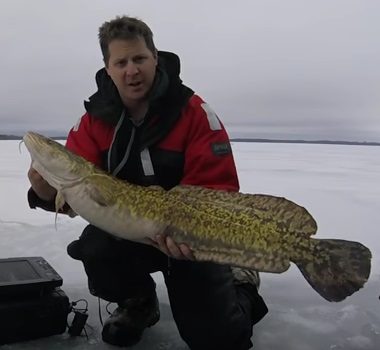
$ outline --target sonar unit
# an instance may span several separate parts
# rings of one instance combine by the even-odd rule
[[[66,331],[68,315],[71,311],[69,299],[61,288],[63,281],[61,277],[49,263],[42,257],[17,257],[11,258],[0,259],[0,345],[8,344],[61,334]]]

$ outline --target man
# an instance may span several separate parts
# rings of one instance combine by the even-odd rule
[[[180,81],[180,59],[173,53],[157,51],[150,28],[140,20],[124,16],[105,23],[99,28],[99,39],[105,66],[96,73],[96,80],[98,89],[85,104],[86,112],[69,133],[66,145],[69,149],[118,177],[143,186],[156,185],[169,189],[179,184],[190,184],[234,191],[240,190],[233,156],[225,128],[211,108],[197,95]],[[258,292],[259,278],[258,273],[195,260],[188,246],[178,245],[169,237],[157,236],[158,249],[151,246],[117,239],[89,224],[79,239],[68,245],[68,253],[72,258],[82,261],[87,275],[90,292],[94,295],[119,305],[104,325],[102,335],[104,342],[119,346],[130,346],[138,343],[145,329],[158,322],[160,315],[154,280],[150,274],[161,270],[164,276],[173,315],[181,337],[192,350],[215,349],[247,350],[251,347],[252,328],[269,311]],[[28,193],[29,207],[53,210],[55,192],[31,166],[28,175],[32,186]]]

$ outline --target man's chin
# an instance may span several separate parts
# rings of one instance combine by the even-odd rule
[[[129,93],[124,95],[125,97],[124,102],[128,103],[132,103],[132,104],[144,101],[145,100],[146,100],[148,94],[146,92],[142,92],[140,93]]]

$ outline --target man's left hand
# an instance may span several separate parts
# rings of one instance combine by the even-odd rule
[[[171,237],[158,234],[155,238],[158,245],[158,248],[163,252],[170,257],[178,259],[189,260],[195,260],[195,258],[192,252],[188,246],[184,244],[180,244],[178,245]]]

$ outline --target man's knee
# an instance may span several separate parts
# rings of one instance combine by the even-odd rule
[[[117,269],[117,266],[113,269],[104,262],[109,255],[111,255],[113,250],[110,244],[110,238],[108,234],[89,224],[83,231],[79,239],[72,242],[67,246],[67,252],[70,257],[83,263],[88,280],[88,286],[90,293],[105,300],[112,301],[118,300],[119,297],[118,292],[114,287],[119,276],[112,271]]]
[[[117,302],[129,297],[151,295],[155,293],[155,285],[151,276],[144,270],[140,268],[140,264],[136,264],[135,258],[138,253],[128,241],[119,241],[107,233],[89,224],[84,230],[79,239],[69,244],[67,248],[68,254],[74,259],[82,261],[88,280],[88,286],[91,294],[95,296],[111,302]]]
[[[72,242],[67,246],[67,252],[69,256],[76,260],[86,261],[90,261],[95,259],[100,260],[107,257],[111,255],[113,251],[112,246],[115,242],[114,238],[105,232],[89,224],[83,231],[79,239]]]

